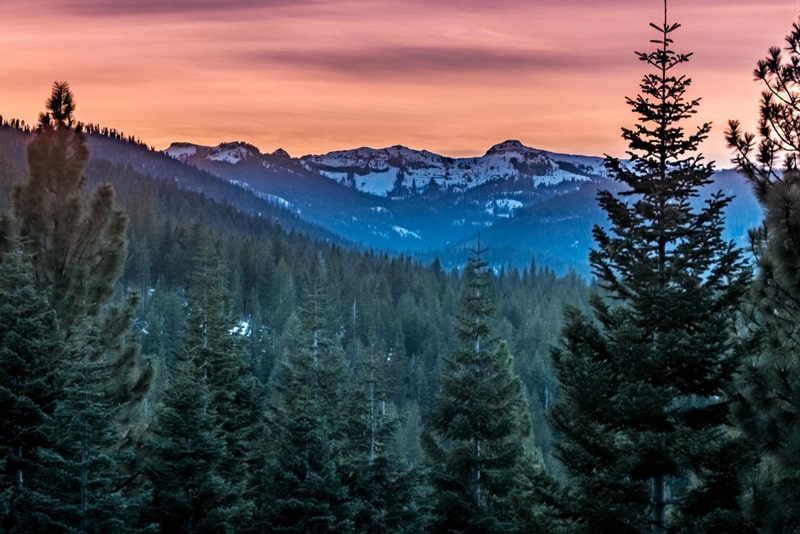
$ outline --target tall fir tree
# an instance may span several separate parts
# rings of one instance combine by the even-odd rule
[[[371,533],[423,532],[427,523],[428,511],[426,486],[420,469],[411,467],[396,449],[395,444],[400,422],[395,407],[390,400],[390,389],[386,379],[388,358],[379,354],[375,342],[365,349],[366,354],[359,363],[353,390],[347,397],[349,421],[347,425],[347,434],[352,446],[348,447],[349,457],[343,460],[348,464],[346,481],[350,490],[351,500],[355,501],[354,525],[356,532]]]
[[[236,490],[237,501],[230,503],[229,520],[239,532],[252,523],[256,498],[260,498],[251,483],[250,474],[262,465],[256,446],[259,436],[263,431],[264,394],[262,384],[255,378],[255,369],[248,364],[241,332],[232,314],[231,297],[227,288],[228,269],[215,246],[212,236],[204,234],[201,239],[192,279],[186,332],[184,338],[184,350],[196,353],[206,365],[212,408],[218,419],[226,448],[222,471],[228,484]]]
[[[544,477],[534,455],[531,423],[520,380],[513,371],[512,360],[506,345],[492,335],[492,321],[494,309],[490,272],[476,249],[466,265],[464,299],[455,326],[458,344],[454,352],[443,361],[440,377],[440,388],[433,407],[426,418],[423,439],[433,492],[433,515],[431,528],[437,532],[531,532],[543,527],[537,520],[536,481]]]
[[[228,520],[228,503],[235,498],[234,491],[227,483],[221,469],[227,453],[225,441],[217,417],[212,408],[207,365],[198,354],[190,351],[179,351],[172,366],[170,382],[156,416],[149,445],[150,451],[146,464],[147,476],[152,485],[152,501],[148,509],[148,519],[162,531],[171,533],[228,532],[235,530]]]
[[[33,283],[46,296],[57,318],[55,333],[65,345],[58,367],[62,374],[46,429],[53,441],[53,448],[41,451],[52,477],[48,486],[58,500],[52,507],[60,517],[61,527],[81,531],[122,530],[121,523],[128,516],[120,510],[136,508],[133,500],[127,501],[118,483],[131,479],[132,465],[124,465],[120,446],[136,435],[133,421],[141,418],[138,409],[149,375],[139,373],[137,344],[131,342],[131,322],[136,299],[132,297],[119,305],[111,305],[114,287],[125,260],[125,215],[114,208],[113,190],[109,185],[99,187],[84,206],[83,189],[86,182],[82,172],[89,156],[85,136],[74,118],[75,101],[69,86],[64,82],[55,84],[37,128],[27,146],[29,180],[13,189],[14,228],[10,230],[32,260]]]
[[[299,316],[291,316],[287,327],[290,339],[284,359],[280,362],[274,382],[268,415],[269,442],[266,446],[269,457],[265,478],[268,498],[263,511],[263,527],[274,532],[348,532],[354,529],[353,518],[357,505],[352,500],[347,487],[345,471],[350,468],[343,459],[351,457],[347,429],[346,398],[349,373],[342,346],[336,334],[333,308],[320,273],[314,273],[304,297]]]
[[[202,232],[200,239],[187,309],[186,331],[183,338],[181,356],[176,362],[174,383],[170,386],[155,429],[154,456],[149,472],[154,488],[154,501],[159,511],[153,519],[172,531],[181,523],[186,528],[203,530],[211,524],[243,532],[252,527],[257,496],[249,475],[258,467],[256,450],[257,434],[261,428],[262,407],[261,388],[252,371],[246,367],[244,347],[232,329],[235,325],[230,312],[230,299],[225,285],[227,270],[215,248],[212,235]],[[189,405],[183,397],[190,377],[202,381],[202,391],[197,392]],[[193,429],[174,419],[182,414],[183,406],[189,410],[200,410],[197,414],[185,414],[196,419],[198,425]],[[176,475],[181,472],[196,486],[194,497],[180,487],[180,476],[175,480],[165,480]],[[167,503],[178,503],[183,517],[179,523],[177,513],[170,512]],[[184,451],[182,456],[176,456],[172,446]],[[205,523],[210,520],[221,521],[224,515],[224,523]],[[215,443],[219,449],[213,452],[208,449]],[[209,486],[201,488],[204,480]],[[192,449],[193,442],[199,446]]]
[[[699,100],[686,98],[691,79],[674,73],[692,55],[674,52],[672,36],[681,25],[668,22],[666,0],[663,23],[650,25],[659,33],[656,50],[636,55],[653,70],[642,78],[639,96],[626,99],[639,121],[633,129],[622,128],[622,135],[629,145],[629,162],[607,157],[608,172],[625,188],[617,195],[601,190],[597,200],[608,216],[608,226],[593,228],[596,247],[589,254],[601,291],[592,297],[593,319],[573,310],[568,313],[561,346],[552,352],[562,396],[551,412],[552,421],[562,437],[556,452],[571,481],[564,507],[573,531],[660,532],[685,527],[695,531],[742,528],[736,497],[736,469],[739,449],[728,422],[728,408],[736,362],[731,333],[737,309],[750,275],[740,250],[723,239],[723,212],[731,199],[720,192],[709,194],[700,203],[701,189],[712,184],[713,165],[705,162],[696,151],[711,129],[707,122],[688,134],[683,125],[696,113]]]
[[[62,387],[46,429],[53,442],[52,449],[41,452],[50,477],[48,487],[54,497],[51,508],[58,521],[56,530],[85,533],[124,532],[138,532],[139,516],[146,495],[139,492],[128,493],[124,491],[137,475],[132,475],[125,467],[132,463],[133,449],[121,445],[117,426],[113,417],[114,400],[107,388],[107,378],[112,371],[109,362],[105,362],[95,354],[104,347],[102,332],[90,324],[77,329],[67,347],[67,364],[63,366]]]
[[[16,244],[12,243],[0,261],[0,405],[4,407],[0,412],[0,452],[3,459],[2,486],[0,497],[2,501],[2,530],[6,532],[20,532],[28,530],[44,531],[54,529],[57,521],[53,504],[55,499],[51,490],[52,475],[43,456],[54,448],[54,441],[47,428],[61,390],[65,345],[58,335],[56,315],[44,296],[35,288],[31,261]]]
[[[730,147],[734,149],[737,166],[750,182],[765,214],[763,225],[750,233],[752,248],[757,264],[757,275],[747,299],[746,318],[743,346],[746,355],[739,372],[740,401],[735,406],[736,419],[748,438],[758,462],[757,468],[743,488],[748,517],[764,532],[792,532],[800,529],[800,341],[797,336],[800,318],[800,172],[797,167],[800,150],[800,23],[795,23],[785,40],[785,52],[778,47],[771,47],[766,58],[758,62],[754,76],[766,86],[761,99],[758,135],[743,132],[738,121],[730,121],[727,136]]]

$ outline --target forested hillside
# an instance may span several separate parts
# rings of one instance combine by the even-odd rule
[[[409,478],[409,496],[423,490],[421,433],[423,416],[434,405],[443,359],[457,347],[454,325],[465,296],[465,281],[460,270],[445,272],[437,261],[427,266],[405,257],[359,251],[296,219],[291,214],[252,198],[250,212],[234,208],[228,196],[244,193],[215,179],[219,192],[214,199],[192,190],[192,185],[208,179],[206,174],[129,141],[80,133],[91,155],[84,165],[86,184],[75,191],[87,210],[100,183],[112,184],[116,206],[127,215],[127,248],[111,302],[125,302],[125,295],[132,294],[128,340],[138,348],[136,367],[146,370],[147,382],[132,385],[145,410],[127,421],[136,426],[135,454],[119,472],[124,498],[146,499],[163,474],[152,458],[162,463],[178,438],[165,413],[187,418],[186,393],[175,392],[198,382],[198,373],[218,372],[217,363],[194,372],[186,368],[199,363],[187,353],[197,344],[198,330],[211,329],[231,343],[224,351],[235,370],[220,377],[205,395],[238,396],[237,388],[245,386],[252,396],[249,411],[238,414],[237,428],[215,427],[216,421],[196,421],[193,426],[209,425],[208,447],[238,449],[240,457],[219,462],[255,461],[260,468],[236,468],[235,473],[258,471],[259,481],[229,480],[227,484],[269,484],[262,477],[279,475],[269,463],[292,451],[274,452],[287,423],[276,423],[275,417],[297,418],[299,407],[289,403],[287,393],[287,365],[320,338],[306,339],[316,322],[323,321],[330,350],[340,353],[335,385],[342,400],[331,404],[321,417],[352,418],[361,405],[370,407],[379,444],[351,450],[346,458],[336,456],[337,470],[354,469],[367,454],[381,454],[386,468]],[[551,437],[545,411],[557,388],[549,362],[549,347],[556,341],[561,322],[561,310],[567,305],[585,306],[590,288],[576,275],[561,278],[533,264],[525,271],[502,267],[491,271],[488,290],[496,296],[496,313],[491,316],[491,327],[513,359],[514,371],[520,376],[524,415],[532,419],[531,447],[539,461],[550,462]],[[41,127],[33,134],[7,124],[0,129],[4,209],[10,216],[16,206],[13,192],[30,180],[25,148],[42,135]],[[197,298],[198,288],[213,284],[215,307],[211,316],[207,297]],[[159,482],[153,499],[175,499]],[[145,506],[137,520],[159,522]],[[215,324],[197,321],[198,305]],[[242,444],[231,432],[251,436]],[[355,490],[345,485],[339,499]],[[324,447],[338,446],[322,437]],[[214,266],[214,273],[205,273],[210,261]],[[354,431],[352,422],[340,430]],[[425,519],[423,509],[413,521]]]
[[[190,168],[160,154],[120,140],[101,139],[89,135],[89,146],[118,160],[91,158],[86,165],[87,191],[105,181],[114,186],[118,204],[129,217],[127,262],[118,282],[121,292],[134,291],[141,295],[137,323],[143,353],[169,358],[180,345],[186,292],[201,241],[210,233],[216,252],[226,263],[226,289],[231,300],[232,328],[238,323],[247,324],[246,340],[260,379],[267,383],[277,358],[284,352],[286,322],[298,311],[301,295],[316,264],[324,265],[327,290],[331,293],[340,339],[350,359],[356,359],[364,346],[379,344],[379,351],[391,358],[392,390],[403,414],[410,405],[426,407],[433,395],[440,356],[452,346],[454,321],[463,288],[459,271],[445,272],[436,262],[425,266],[406,257],[360,251],[336,241],[323,231],[297,221],[297,229],[288,228],[283,216],[294,222],[292,215],[268,204],[253,206],[265,212],[246,213],[232,207],[228,196],[242,191],[210,177],[222,190],[217,200],[190,190],[193,183],[208,178],[202,171]],[[577,276],[560,277],[533,264],[525,271],[500,267],[493,280],[499,303],[496,321],[503,337],[507,339],[542,424],[542,405],[554,392],[548,354],[549,346],[556,340],[564,305],[584,305],[589,287]],[[3,195],[7,205],[12,184],[25,181],[24,152],[29,135],[8,126],[0,129],[2,153],[0,168],[10,169],[4,176]],[[168,170],[170,176],[145,174],[134,169],[149,167]],[[279,215],[266,216],[267,209],[275,210]]]

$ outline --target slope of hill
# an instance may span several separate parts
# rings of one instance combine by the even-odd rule
[[[230,208],[279,226],[288,232],[300,232],[314,239],[343,243],[343,239],[321,227],[309,222],[285,206],[274,202],[255,191],[237,186],[207,172],[136,144],[113,139],[99,134],[92,134],[87,137],[91,156],[87,174],[90,183],[110,182],[122,198],[126,192],[138,187],[155,188],[174,199],[177,192],[201,194],[225,209]],[[16,128],[1,126],[0,131],[0,187],[5,194],[0,199],[0,208],[7,210],[11,203],[8,195],[12,183],[23,180],[26,175],[25,146],[30,134]],[[184,215],[197,218],[208,215],[199,210],[194,213],[184,209]],[[136,176],[137,183],[131,183],[131,176]]]

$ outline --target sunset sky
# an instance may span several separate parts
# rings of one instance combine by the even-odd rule
[[[625,103],[625,96],[635,96],[644,69],[633,50],[647,51],[657,34],[647,24],[663,17],[663,0],[143,0],[0,0],[0,114],[34,123],[55,80],[68,80],[76,96],[78,119],[117,128],[161,149],[178,140],[213,145],[223,141],[246,140],[268,153],[282,147],[294,156],[362,146],[381,147],[399,144],[452,156],[478,155],[507,138],[554,152],[622,155],[625,148],[618,132],[636,120]],[[739,118],[749,130],[754,130],[761,87],[752,79],[753,67],[771,45],[779,45],[797,17],[799,0],[670,0],[670,19],[683,25],[675,34],[675,49],[695,54],[684,72],[693,78],[692,97],[703,97],[698,118],[715,126],[702,151],[720,167],[729,166],[730,154],[722,140],[727,119]]]

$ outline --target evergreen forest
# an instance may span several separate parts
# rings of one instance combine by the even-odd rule
[[[592,280],[531,263],[527,269],[488,264],[484,254],[493,244],[475,238],[457,269],[356,247],[286,211],[248,203],[241,191],[201,170],[184,165],[115,130],[77,121],[77,99],[67,82],[55,82],[36,125],[0,117],[0,528],[5,532],[301,532],[305,533],[464,532],[475,533],[800,532],[800,169],[800,23],[756,65],[754,76],[763,88],[755,134],[732,118],[724,132],[738,170],[750,183],[765,216],[745,251],[722,236],[730,198],[722,191],[706,195],[716,168],[701,155],[712,125],[693,121],[701,105],[682,69],[693,54],[675,50],[676,23],[670,22],[664,1],[664,20],[652,24],[651,50],[635,53],[645,71],[636,95],[626,99],[634,117],[620,132],[629,147],[625,159],[606,157],[606,168],[619,187],[596,196],[608,221],[593,228]]]

